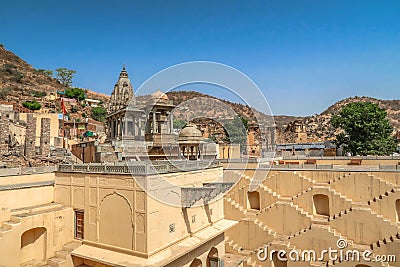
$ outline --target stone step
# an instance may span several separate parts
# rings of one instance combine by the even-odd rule
[[[11,210],[11,215],[16,216],[23,214],[33,213],[41,211],[46,210],[63,207],[63,205],[58,203],[53,202],[51,203],[50,203],[39,205],[30,206],[22,208],[15,209]]]
[[[71,252],[64,250],[60,250],[62,251],[57,251],[55,254],[56,257],[63,259],[67,259],[67,257],[70,253]]]
[[[67,262],[65,261],[67,260],[63,259],[57,257],[53,257],[49,259],[48,258],[47,264],[53,267],[61,267],[62,265],[63,264]]]
[[[70,253],[71,252],[80,246],[81,246],[82,242],[77,240],[74,240],[68,243],[63,246],[62,250],[66,251]]]

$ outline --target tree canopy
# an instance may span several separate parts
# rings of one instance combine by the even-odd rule
[[[54,73],[53,72],[52,70],[38,69],[37,71],[46,75],[50,77],[52,77]]]
[[[70,70],[66,68],[59,68],[55,70],[56,72],[56,77],[63,85],[67,87],[71,87],[73,77],[76,72],[75,70]]]
[[[85,99],[86,99],[86,97],[85,90],[78,88],[73,88],[65,90],[65,93],[66,97],[71,98],[77,99],[77,100],[81,101]]]
[[[247,139],[248,119],[244,118],[240,116],[236,116],[233,120],[228,122],[223,125],[224,127],[226,137],[225,140],[230,143],[242,144],[246,144]]]
[[[177,119],[179,120],[174,120],[173,123],[173,128],[176,129],[182,129],[186,126],[186,122],[183,120]]]
[[[340,112],[332,117],[331,123],[334,128],[342,130],[336,137],[336,146],[342,146],[345,152],[349,152],[353,155],[389,155],[396,151],[397,146],[395,138],[392,136],[393,128],[390,124],[385,110],[381,108],[376,104],[371,102],[354,102],[348,104],[342,108]]]

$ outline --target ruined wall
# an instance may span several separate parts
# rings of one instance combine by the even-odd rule
[[[26,134],[25,137],[25,156],[28,158],[32,158],[36,156],[36,150],[35,152],[36,146],[36,118],[33,117],[33,114],[27,114]]]
[[[9,120],[6,114],[2,113],[0,113],[0,154],[4,154],[8,153],[9,149],[8,141],[9,137]]]
[[[40,155],[44,156],[48,156],[50,153],[50,119],[48,118],[41,118],[41,122],[40,141]]]

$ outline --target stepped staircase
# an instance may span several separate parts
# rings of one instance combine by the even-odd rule
[[[52,202],[45,204],[13,209],[10,210],[10,216],[8,221],[3,222],[0,228],[0,242],[9,242],[7,238],[10,238],[12,243],[15,235],[11,233],[15,230],[21,232],[21,229],[16,228],[26,225],[24,221],[38,221],[35,217],[47,214],[53,212],[62,211],[69,208],[64,206],[61,204]],[[62,250],[56,252],[54,257],[49,258],[45,261],[39,260],[32,260],[21,264],[21,267],[34,267],[43,266],[50,267],[48,266],[57,267],[67,267],[72,266],[72,259],[70,255],[71,251],[81,245],[81,242],[77,241],[72,241],[62,247]],[[39,224],[38,227],[42,227]]]

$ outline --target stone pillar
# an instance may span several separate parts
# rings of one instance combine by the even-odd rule
[[[8,145],[9,139],[9,120],[5,113],[1,114],[0,115],[0,154],[5,154],[9,152],[9,143]]]
[[[35,157],[36,153],[35,152],[36,130],[36,118],[33,117],[33,114],[27,114],[27,121],[25,137],[25,155],[27,158],[31,158]]]
[[[170,118],[170,124],[169,122],[170,126],[169,124],[170,133],[173,134],[174,130],[173,132],[173,116],[172,112],[169,114]]]
[[[153,125],[153,133],[156,133],[156,113],[157,112],[153,111],[153,115],[152,119]]]
[[[41,126],[40,145],[40,154],[43,156],[48,156],[50,152],[50,118],[42,118],[41,121]]]
[[[140,140],[142,137],[142,131],[141,127],[142,123],[142,120],[139,116],[138,122],[137,135],[139,138]]]

